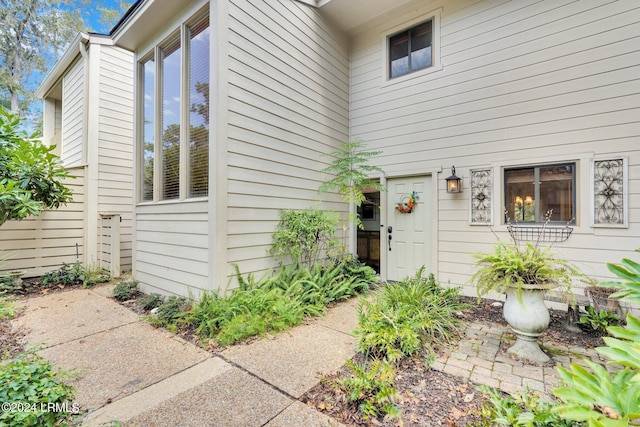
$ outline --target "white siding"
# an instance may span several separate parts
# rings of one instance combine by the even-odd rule
[[[133,95],[134,61],[132,53],[120,48],[111,46],[100,46],[100,92],[98,125],[99,129],[98,152],[98,213],[120,214],[122,218],[120,229],[120,243],[121,247],[120,266],[123,271],[131,270],[132,243],[133,171]]]
[[[69,69],[63,78],[62,97],[62,146],[61,157],[65,166],[69,167],[81,165],[83,162],[83,145],[84,125],[83,121],[84,113],[84,97],[85,69],[83,60],[79,58]]]
[[[386,17],[385,21],[397,23],[414,19],[418,5],[425,12],[442,5],[441,71],[395,83],[383,81],[384,36],[385,24],[373,25],[353,38],[351,60],[351,136],[363,138],[371,147],[385,152],[376,161],[391,177],[441,168],[437,200],[438,236],[434,246],[438,251],[437,274],[441,282],[465,286],[474,268],[470,253],[488,250],[495,239],[486,226],[469,226],[469,168],[493,167],[496,192],[493,205],[495,228],[504,240],[508,238],[501,223],[501,167],[552,161],[578,161],[578,224],[569,240],[554,246],[557,252],[574,262],[595,278],[608,277],[605,262],[617,262],[639,246],[640,226],[640,5],[631,1],[545,1],[461,1],[433,3],[416,2],[402,12]],[[629,227],[624,229],[591,228],[589,223],[590,165],[591,158],[626,156],[629,161]],[[449,175],[451,165],[455,165],[458,176],[463,176],[464,193],[459,195],[446,194],[443,179]]]
[[[346,45],[322,19],[314,8],[289,0],[262,1],[258,0],[231,0],[229,12],[229,56],[228,205],[228,274],[234,274],[232,265],[237,263],[242,273],[261,272],[278,264],[266,253],[272,243],[271,236],[276,227],[281,209],[301,209],[313,206],[344,211],[345,205],[335,196],[318,196],[317,189],[326,178],[320,171],[332,160],[326,154],[348,139],[348,54]],[[324,198],[322,205],[315,203]]]
[[[58,210],[46,212],[35,218],[31,217],[21,221],[13,221],[7,222],[0,227],[0,252],[10,256],[6,266],[8,270],[27,270],[26,277],[33,277],[61,267],[63,263],[70,264],[76,262],[76,244],[80,261],[83,261],[84,245],[83,231],[84,215],[84,168],[74,168],[69,171],[76,179],[70,179],[63,182],[72,190],[74,202],[62,207]]]
[[[142,284],[142,288],[146,291],[160,292],[165,294],[198,295],[201,290],[211,288],[208,271],[209,248],[208,243],[209,221],[206,202],[171,204],[153,206],[138,206],[136,217],[136,267],[135,276]]]

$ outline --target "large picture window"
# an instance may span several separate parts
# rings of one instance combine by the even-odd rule
[[[508,217],[513,221],[524,223],[543,223],[548,214],[551,222],[560,223],[574,223],[576,214],[575,189],[575,163],[564,163],[529,167],[504,169],[505,205]]]
[[[182,200],[188,198],[204,197],[208,196],[209,144],[209,59],[210,34],[208,17],[203,17],[181,26],[173,37],[157,46],[140,64],[140,78],[142,113],[142,120],[140,144],[141,162],[141,178],[140,201]]]

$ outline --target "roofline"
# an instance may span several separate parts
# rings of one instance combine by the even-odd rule
[[[90,39],[89,33],[79,32],[70,44],[64,53],[37,88],[35,94],[39,99],[43,99],[60,78],[64,72],[72,63],[80,53],[80,43],[86,45]]]
[[[113,37],[115,33],[117,33],[120,29],[120,28],[124,26],[126,22],[128,22],[135,13],[139,8],[144,1],[145,0],[136,0],[114,26],[109,33],[109,36]]]

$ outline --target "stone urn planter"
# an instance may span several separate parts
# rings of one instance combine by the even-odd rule
[[[549,311],[544,302],[544,296],[549,288],[548,286],[523,285],[520,289],[516,287],[508,287],[505,292],[506,300],[503,309],[503,316],[517,337],[515,344],[508,349],[508,353],[514,354],[520,359],[532,361],[541,364],[550,360],[549,356],[543,352],[537,342],[538,337],[546,330],[550,322]]]
[[[520,244],[516,240],[510,245],[500,241],[490,252],[472,254],[477,259],[476,270],[469,282],[475,284],[479,298],[492,292],[502,293],[507,295],[503,310],[504,317],[517,336],[516,342],[508,351],[521,359],[537,363],[547,362],[551,358],[542,351],[537,342],[538,337],[548,327],[550,320],[549,311],[544,302],[544,294],[551,289],[560,288],[568,295],[572,295],[570,291],[572,284],[579,281],[588,282],[589,280],[574,266],[565,260],[558,258],[549,247],[542,247],[528,243]]]

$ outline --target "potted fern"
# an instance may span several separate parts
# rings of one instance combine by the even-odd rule
[[[479,298],[493,291],[506,294],[506,299],[503,310],[503,316],[517,336],[516,343],[508,350],[520,358],[540,363],[550,360],[537,344],[537,338],[548,327],[550,319],[549,311],[544,302],[544,294],[548,291],[561,288],[567,291],[565,295],[572,295],[570,291],[572,283],[576,280],[587,279],[578,269],[567,261],[559,258],[552,252],[550,247],[541,247],[540,242],[520,244],[515,238],[511,245],[499,240],[491,252],[474,254],[476,270],[470,281],[476,285]]]

